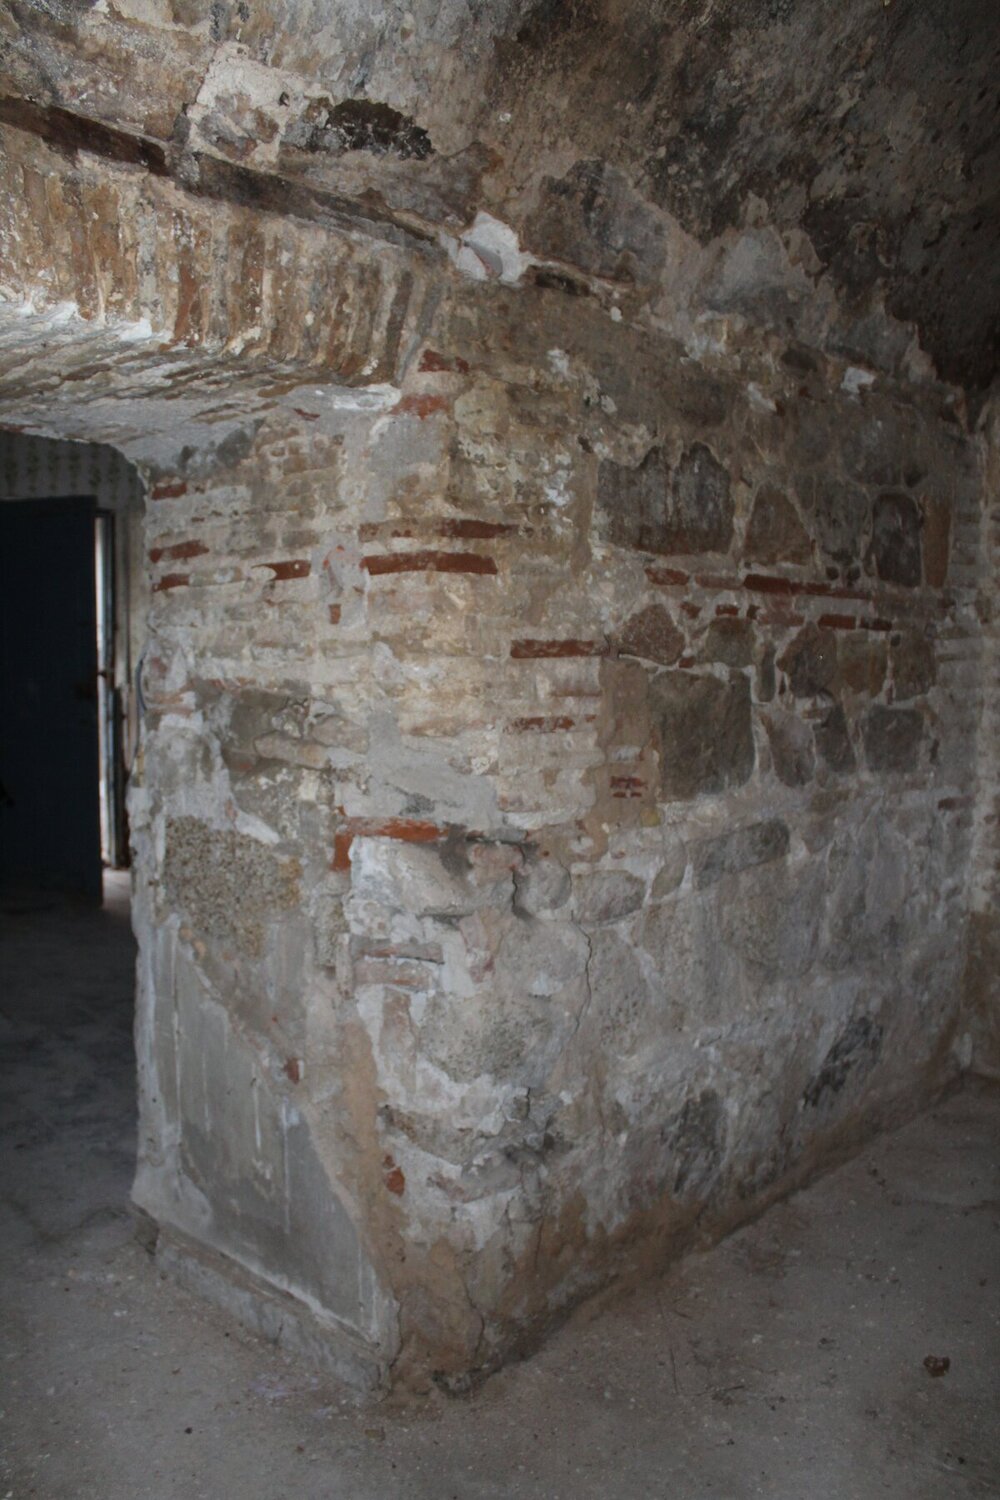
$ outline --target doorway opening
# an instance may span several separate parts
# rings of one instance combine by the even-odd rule
[[[104,896],[105,872],[126,870],[129,862],[125,792],[137,727],[132,678],[136,656],[134,592],[143,490],[139,473],[114,448],[0,432],[0,809],[0,882],[6,891],[25,889],[62,891],[100,904]]]

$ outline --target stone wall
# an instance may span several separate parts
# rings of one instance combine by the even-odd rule
[[[8,222],[0,374],[6,416],[38,432],[113,440],[147,476],[146,553],[151,602],[142,686],[147,713],[131,799],[139,960],[140,1159],[135,1200],[161,1225],[164,1246],[206,1247],[249,1286],[260,1325],[318,1347],[355,1380],[464,1383],[532,1342],[578,1298],[732,1224],[950,1081],[970,1059],[963,989],[981,699],[980,549],[983,443],[968,433],[959,393],[929,379],[914,385],[732,318],[708,317],[686,345],[585,280],[464,281],[435,253],[240,205],[207,204],[133,163],[68,162],[21,131],[6,132],[9,153],[49,223]]]
[[[977,748],[977,796],[969,891],[969,932],[965,991],[973,1045],[973,1066],[979,1073],[1000,1077],[1000,931],[996,915],[1000,890],[1000,764],[997,759],[1000,742],[1000,616],[996,607],[1000,580],[1000,407],[995,394],[987,404],[979,423],[984,442],[984,483],[980,541],[981,564],[979,610],[982,625],[981,710]]]
[[[777,365],[694,367],[669,346],[546,293],[453,297],[414,354],[401,394],[376,414],[301,410],[292,423],[265,420],[239,461],[204,484],[165,477],[152,490],[149,537],[154,597],[145,791],[145,863],[157,870],[146,983],[162,1016],[146,1037],[156,1096],[178,1108],[149,1114],[139,1202],[326,1309],[403,1371],[488,1369],[583,1293],[741,1215],[956,1073],[976,719],[978,457],[943,393],[852,387],[843,369],[793,348]],[[242,1105],[221,1105],[220,1076]]]

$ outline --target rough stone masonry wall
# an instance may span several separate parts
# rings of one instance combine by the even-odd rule
[[[984,439],[984,482],[979,550],[981,557],[979,611],[982,624],[981,673],[981,715],[977,747],[978,773],[976,812],[969,887],[969,934],[965,990],[975,1070],[994,1077],[1000,1076],[1000,926],[997,915],[1000,890],[1000,773],[1000,615],[997,604],[1000,581],[1000,406],[995,393],[982,414],[979,427]]]
[[[117,441],[151,481],[146,517],[152,604],[143,679],[148,718],[132,798],[140,968],[141,1141],[136,1197],[172,1238],[214,1248],[280,1297],[260,1318],[332,1344],[352,1377],[463,1380],[532,1340],[577,1297],[734,1221],[947,1080],[969,1059],[961,1001],[979,697],[980,447],[965,434],[953,391],[899,383],[721,318],[702,327],[697,351],[565,287],[473,285],[348,236],[188,199],[131,168],[60,167],[33,146],[23,154],[43,232],[28,215],[5,238],[26,299],[1,372],[27,426]]]
[[[739,1216],[955,1073],[969,1046],[958,1033],[976,714],[978,459],[943,392],[873,386],[798,347],[773,360],[686,362],[675,348],[549,293],[453,294],[414,352],[404,390],[377,411],[265,421],[238,460],[203,483],[161,478],[149,503],[154,595],[145,786],[132,807],[152,885],[144,972],[155,1017],[145,1037],[146,1115],[138,1199],[162,1221],[208,1242],[320,1309],[397,1371],[457,1378],[492,1366],[585,1292]]]

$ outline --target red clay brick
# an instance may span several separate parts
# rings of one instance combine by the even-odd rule
[[[854,630],[858,624],[854,616],[831,613],[819,617],[818,624],[821,628],[847,630]]]
[[[311,563],[304,559],[290,560],[271,562],[254,565],[256,567],[265,567],[273,570],[273,581],[283,581],[299,579],[309,576],[311,569]]]
[[[425,571],[485,575],[497,575],[497,566],[492,558],[470,553],[454,553],[427,550],[417,552],[369,556],[362,559],[362,566],[373,576],[399,573]]]
[[[537,659],[603,656],[606,652],[606,644],[602,641],[586,640],[572,638],[551,640],[524,638],[512,642],[510,655],[514,659]]]
[[[508,732],[529,732],[544,733],[566,731],[575,728],[575,720],[565,716],[538,716],[517,718],[511,721],[507,726]]]
[[[683,585],[687,584],[690,578],[689,574],[680,570],[660,565],[648,565],[645,569],[646,575],[650,582],[660,586]]]
[[[446,356],[434,350],[428,349],[423,352],[419,367],[420,372],[429,372],[468,373],[470,368],[469,363],[460,356]]]
[[[149,555],[150,562],[155,564],[164,559],[175,560],[188,560],[208,553],[208,547],[201,543],[193,540],[187,541],[163,547],[156,547],[150,550]]]

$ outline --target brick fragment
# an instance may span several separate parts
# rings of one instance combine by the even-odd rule
[[[153,547],[149,553],[149,559],[151,563],[156,564],[165,559],[174,560],[187,560],[207,554],[209,550],[207,546],[195,540],[190,540],[183,542],[162,547]]]
[[[447,396],[424,393],[415,393],[402,397],[392,409],[393,414],[414,414],[422,421],[432,414],[447,409],[450,405],[450,400]]]
[[[432,349],[426,349],[422,355],[419,367],[420,372],[425,373],[435,372],[467,374],[470,368],[468,361],[460,356],[446,356]]]
[[[857,622],[854,616],[834,613],[830,613],[819,616],[818,624],[821,628],[841,630],[854,630],[857,626]]]
[[[285,581],[303,578],[309,576],[311,569],[311,563],[305,559],[294,559],[256,564],[254,568],[270,568],[273,572],[273,581]]]
[[[545,733],[567,731],[575,728],[575,720],[566,716],[532,716],[513,719],[507,726],[508,732],[528,732]]]
[[[153,589],[154,593],[167,591],[190,584],[190,575],[185,573],[168,573],[158,580]]]
[[[453,573],[463,573],[493,576],[497,574],[497,565],[491,557],[470,553],[452,553],[440,551],[425,550],[406,553],[367,556],[362,559],[362,566],[371,576],[422,571]]]
[[[384,819],[356,818],[347,819],[337,831],[334,837],[334,851],[332,867],[335,871],[345,871],[350,868],[350,849],[355,837],[380,837],[413,843],[429,843],[442,841],[449,836],[449,828],[426,820],[393,817]]]
[[[606,644],[602,641],[569,638],[565,639],[547,640],[524,638],[512,642],[510,655],[514,659],[535,659],[603,656],[606,652]]]

